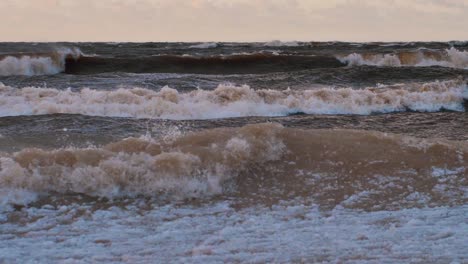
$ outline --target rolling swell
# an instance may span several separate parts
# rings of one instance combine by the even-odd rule
[[[82,56],[77,59],[70,57],[66,59],[64,72],[70,74],[92,74],[110,72],[149,73],[188,73],[211,74],[249,74],[275,72],[294,71],[316,68],[333,68],[345,66],[345,64],[333,57],[319,56],[275,55],[258,53],[256,54],[198,57],[192,56],[162,55],[149,57],[127,58],[116,58],[90,57]]]
[[[3,203],[21,203],[21,196],[28,198],[38,195],[81,193],[91,196],[113,198],[134,196],[167,197],[174,199],[220,195],[235,195],[242,198],[281,199],[287,196],[305,196],[324,206],[342,206],[369,210],[432,205],[462,204],[467,201],[467,162],[468,146],[465,142],[422,139],[369,131],[351,130],[306,130],[285,128],[278,124],[269,123],[244,126],[240,128],[219,128],[192,133],[170,139],[138,138],[129,138],[100,147],[78,148],[67,147],[51,150],[28,148],[12,154],[0,154],[0,198]]]

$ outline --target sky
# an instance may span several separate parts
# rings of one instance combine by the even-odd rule
[[[324,41],[427,41],[468,40],[468,0],[0,0],[1,19],[0,28],[0,41],[188,41],[269,41],[273,40]]]

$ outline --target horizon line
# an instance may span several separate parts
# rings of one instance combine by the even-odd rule
[[[136,41],[126,40],[119,41],[119,40],[56,40],[39,41],[35,40],[0,40],[0,43],[266,43],[273,42],[277,41],[285,43],[291,42],[304,43],[323,43],[330,42],[353,43],[402,43],[441,42],[468,42],[468,39],[464,40],[460,39],[442,40],[395,40],[391,41],[387,40],[354,41],[350,40],[288,40],[272,39],[274,40],[258,41],[233,41],[219,40],[221,41],[212,40],[204,41],[200,40],[196,41],[186,40],[182,41],[178,40],[169,40],[165,41],[147,40]]]

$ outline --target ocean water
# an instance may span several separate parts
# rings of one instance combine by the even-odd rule
[[[208,263],[231,262],[266,263],[468,263],[468,114],[468,42],[360,43],[328,42],[273,42],[262,43],[0,43],[0,263]]]

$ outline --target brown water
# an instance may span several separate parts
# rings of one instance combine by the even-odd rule
[[[466,263],[468,182],[468,153],[467,76],[468,57],[465,43],[312,43],[211,43],[200,45],[196,43],[1,43],[0,74],[0,261],[76,262],[145,263],[157,261],[166,262],[341,262],[374,263],[381,262]]]

